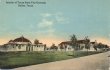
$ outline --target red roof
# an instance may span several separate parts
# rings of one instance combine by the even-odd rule
[[[67,44],[71,44],[71,41],[64,41],[66,42],[62,42],[58,45]]]
[[[80,44],[85,42],[85,40],[78,40],[77,43],[81,43]]]
[[[71,43],[71,41],[64,41],[66,42],[62,42],[58,45],[66,44],[70,45]],[[82,44],[85,42],[85,40],[78,40],[77,43]],[[90,42],[88,39],[87,41]]]
[[[25,39],[22,35],[22,37],[17,38],[12,41],[15,42],[30,42],[31,44],[31,41],[26,38]]]

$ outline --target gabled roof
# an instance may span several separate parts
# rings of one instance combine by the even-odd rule
[[[80,44],[85,42],[85,40],[79,40],[76,42]]]
[[[66,44],[71,45],[71,41],[65,41],[63,42],[62,42],[58,45]],[[86,41],[84,40],[78,40],[77,42],[78,44],[82,44]]]
[[[32,42],[28,39],[22,36],[23,37],[21,37],[14,39],[13,42],[30,42],[30,43]],[[11,42],[12,42],[12,41],[11,41]]]
[[[71,41],[64,41],[66,42],[62,42],[58,45],[67,44],[71,44]]]

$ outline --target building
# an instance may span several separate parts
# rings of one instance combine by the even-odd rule
[[[32,42],[28,39],[22,36],[13,40],[11,40],[7,43],[3,45],[0,47],[0,51],[8,52],[9,51],[44,51],[44,47],[45,49],[46,45],[41,43],[36,44],[32,44]]]
[[[62,42],[57,46],[56,47],[54,43],[49,49],[48,47],[47,49],[46,44],[40,43],[39,40],[35,40],[33,44],[29,39],[28,39],[22,36],[13,40],[11,40],[7,43],[3,45],[0,45],[0,52],[4,52],[17,51],[72,51],[76,50],[85,51],[99,51],[109,49],[107,47],[109,46],[99,43],[95,42],[97,41],[91,42],[90,41],[89,39],[80,40],[77,40],[73,48],[72,44],[73,45],[71,41],[66,41]]]
[[[76,45],[76,47],[72,47],[72,45],[71,41],[60,42],[62,43],[59,44],[59,49],[62,51],[71,51],[75,50],[88,51],[86,50],[91,51],[95,51],[94,46],[98,44],[95,42],[90,42],[90,40],[77,40]]]
[[[64,41],[66,42],[61,42],[59,45],[58,50],[61,51],[73,51],[74,50],[71,45],[71,42],[69,41]]]

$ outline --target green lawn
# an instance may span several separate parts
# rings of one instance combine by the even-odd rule
[[[78,52],[77,50],[73,56],[73,52],[64,52],[52,51],[49,51],[45,52],[0,52],[0,68],[2,68],[9,69],[18,67],[31,65],[45,63],[56,61],[69,59],[78,57],[90,55],[98,53],[101,53],[99,52],[87,52],[89,53],[82,51],[84,52],[80,51]]]

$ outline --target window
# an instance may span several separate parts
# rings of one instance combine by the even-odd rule
[[[19,45],[18,48],[21,49],[21,45]]]

